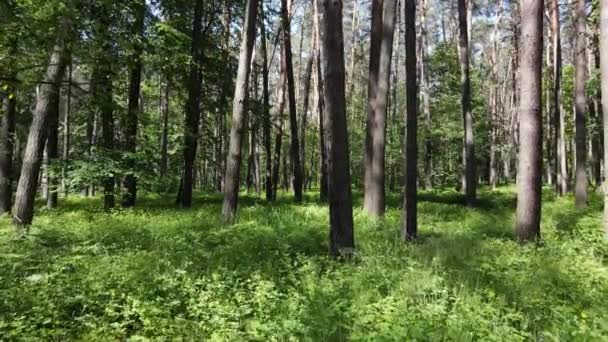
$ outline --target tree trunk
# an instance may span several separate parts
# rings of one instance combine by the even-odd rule
[[[470,75],[469,54],[468,17],[467,0],[458,0],[459,28],[460,32],[459,39],[459,54],[461,74],[461,84],[462,106],[463,117],[465,137],[464,138],[464,160],[465,198],[467,206],[474,206],[476,201],[476,190],[477,186],[476,167],[476,162],[473,129],[473,118],[471,106]]]
[[[36,99],[36,104],[23,158],[21,174],[18,184],[13,216],[13,223],[18,227],[27,227],[32,223],[34,212],[34,202],[42,159],[43,151],[47,136],[52,104],[59,96],[61,83],[69,58],[69,54],[67,40],[71,31],[71,23],[68,19],[64,18],[54,47],[51,53],[43,82],[40,87],[40,91]]]
[[[371,34],[368,85],[368,97],[366,133],[365,141],[364,160],[364,208],[370,215],[379,216],[383,214],[384,210],[384,189],[383,182],[384,174],[382,168],[380,156],[375,159],[375,150],[380,150],[380,140],[384,127],[379,127],[377,115],[379,111],[377,102],[379,89],[381,49],[383,41],[383,20],[384,0],[372,0],[371,19]]]
[[[418,111],[417,94],[418,96],[416,69],[417,62],[416,49],[416,25],[415,21],[416,13],[416,5],[415,0],[405,0],[404,18],[405,24],[406,58],[406,87],[407,91],[406,98],[406,141],[405,172],[404,223],[402,231],[402,236],[404,240],[412,240],[417,238],[417,190],[418,168],[418,148],[417,139]]]
[[[298,203],[302,201],[302,172],[298,134],[297,105],[295,95],[295,85],[292,61],[290,29],[290,18],[287,4],[288,0],[282,0],[281,13],[282,19],[283,47],[283,53],[286,65],[287,88],[288,92],[290,120],[290,127],[291,137],[290,152],[291,170],[293,174],[293,184],[295,199]]]
[[[604,182],[608,179],[608,0],[600,0],[600,39],[599,43],[601,73],[601,86],[603,125],[604,149]],[[603,224],[606,239],[608,239],[608,192],[604,183],[604,209]]]
[[[183,181],[181,197],[181,206],[185,208],[190,208],[192,203],[194,176],[194,165],[198,145],[200,118],[201,82],[201,65],[200,65],[202,53],[202,21],[204,0],[197,0],[195,6],[193,22],[192,39],[192,60],[190,66],[189,91],[186,110],[184,140],[184,160]]]
[[[170,87],[168,77],[164,84],[162,87],[161,112],[162,129],[161,140],[161,147],[160,170],[160,175],[163,179],[167,172],[168,164],[168,129],[169,110],[170,96],[169,89]]]
[[[45,196],[48,209],[53,209],[57,207],[58,201],[58,193],[57,168],[56,168],[59,155],[58,143],[59,139],[59,135],[58,131],[59,125],[60,95],[60,88],[58,93],[50,98],[49,112],[48,131],[46,146],[46,159],[47,163],[46,168],[46,179]]]
[[[587,103],[586,96],[587,68],[586,19],[586,13],[585,0],[577,0],[576,15],[576,30],[575,71],[575,126],[576,152],[575,189],[576,207],[582,208],[587,206],[587,182],[586,163],[587,157],[586,120]]]
[[[303,106],[301,130],[300,136],[301,138],[301,149],[300,156],[302,163],[302,174],[304,179],[306,179],[307,172],[306,171],[306,152],[306,134],[307,122],[309,106],[309,100],[311,84],[313,62],[314,60],[316,45],[314,35],[311,35],[313,42],[309,59],[308,59],[305,71],[304,80],[304,87]]]
[[[133,29],[134,49],[131,62],[133,63],[130,73],[128,100],[128,108],[125,120],[124,134],[125,136],[125,150],[129,155],[127,157],[129,172],[124,179],[124,189],[122,201],[122,207],[127,208],[135,206],[137,194],[137,180],[134,173],[136,146],[137,146],[137,132],[140,103],[141,81],[142,77],[143,63],[142,59],[146,6],[145,1],[134,1],[135,12],[135,21]]]
[[[66,93],[66,101],[63,122],[63,139],[62,162],[62,189],[65,197],[67,198],[69,193],[68,176],[68,167],[70,148],[70,137],[71,133],[70,120],[71,113],[72,85],[72,81],[73,67],[71,62],[68,67],[68,75],[67,73],[68,83]]]
[[[15,89],[9,86],[6,90],[2,105],[2,109],[0,125],[0,215],[10,212],[12,203],[13,161],[13,153],[15,137],[16,109],[16,98]]]
[[[521,241],[528,241],[540,239],[540,218],[542,171],[542,63],[543,37],[543,0],[522,0],[521,7],[522,34],[520,62],[520,105],[519,109],[520,123],[520,145],[518,175],[518,195],[516,225],[516,236]]]
[[[319,18],[318,8],[315,0],[314,17],[315,35],[318,45],[315,54],[317,90],[317,112],[319,120],[319,131],[320,177],[320,202],[326,202],[328,198],[328,186],[327,163],[326,132],[324,124],[325,109],[324,96],[324,84],[321,60],[321,46],[322,42],[320,37]]]
[[[276,201],[279,184],[279,179],[281,158],[283,127],[283,120],[286,92],[285,64],[283,59],[281,56],[281,67],[280,78],[278,86],[277,107],[277,131],[275,139],[275,149],[274,162],[272,170],[273,174],[272,176],[273,192],[272,197],[273,201]]]
[[[426,18],[427,14],[427,1],[425,0],[420,1],[421,13],[420,21],[421,51],[421,60],[419,61],[422,75],[420,75],[421,83],[421,91],[422,109],[425,122],[425,164],[424,168],[425,172],[424,179],[424,185],[426,190],[430,190],[433,186],[432,163],[432,127],[430,99],[430,74],[427,63],[428,45],[427,22]]]
[[[264,151],[266,156],[265,161],[265,186],[266,200],[271,202],[273,198],[272,193],[273,186],[272,177],[272,162],[271,139],[271,124],[270,105],[269,82],[269,67],[268,63],[267,36],[265,21],[265,15],[263,1],[260,6],[261,16],[260,25],[261,23],[261,45],[263,61],[262,69],[263,85],[263,109],[264,113],[263,120],[263,137]]]
[[[222,211],[223,217],[226,222],[233,222],[235,218],[237,208],[239,185],[239,179],[242,149],[242,143],[246,120],[248,101],[248,89],[251,61],[256,34],[256,25],[258,6],[258,0],[247,0],[247,8],[244,22],[237,77],[233,105],[233,112],[230,142],[225,175],[225,194]]]
[[[554,135],[556,142],[555,150],[556,160],[557,182],[556,186],[558,195],[563,196],[568,192],[568,178],[567,161],[565,137],[565,114],[562,110],[562,90],[561,86],[562,80],[562,59],[561,36],[559,4],[559,0],[551,0],[550,17],[552,37],[552,59],[553,63],[552,76],[553,83],[552,94],[552,114],[555,128]]]
[[[342,21],[342,1],[322,0],[320,5],[321,16],[320,33],[321,39],[321,57],[324,85],[324,101],[326,106],[325,125],[327,132],[329,206],[330,210],[330,254],[335,257],[349,257],[355,249],[354,235],[348,137],[345,104],[345,81],[344,48]]]

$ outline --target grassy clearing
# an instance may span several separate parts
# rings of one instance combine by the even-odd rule
[[[459,194],[448,190],[422,193],[420,207],[420,242],[406,245],[398,240],[401,214],[399,196],[390,196],[387,218],[379,223],[368,219],[360,210],[360,195],[355,209],[357,256],[352,263],[337,263],[326,257],[328,221],[327,208],[314,200],[317,194],[308,194],[305,205],[293,205],[286,196],[273,206],[253,196],[242,199],[238,224],[226,227],[219,222],[220,196],[198,196],[196,210],[176,210],[171,199],[149,196],[141,200],[138,209],[104,213],[97,199],[72,198],[55,212],[41,211],[27,239],[19,239],[13,232],[6,217],[0,220],[0,340],[147,340],[299,340],[322,341],[360,340],[431,341],[602,340],[608,336],[608,244],[603,240],[600,225],[600,198],[593,198],[590,208],[581,212],[574,210],[572,197],[557,200],[545,190],[541,245],[520,246],[510,238],[515,199],[512,188],[494,192],[482,191],[480,208],[466,209]]]

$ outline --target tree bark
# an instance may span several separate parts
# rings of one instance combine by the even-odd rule
[[[380,156],[375,159],[375,150],[379,150],[380,136],[384,128],[378,126],[377,115],[379,111],[377,102],[379,89],[381,49],[383,40],[383,22],[384,0],[372,0],[371,17],[371,35],[368,80],[368,98],[366,131],[364,157],[364,208],[370,215],[379,216],[383,214],[384,210],[384,183],[383,185],[384,171],[382,168]]]
[[[313,35],[311,35],[313,42],[310,55],[308,59],[307,64],[305,69],[304,80],[304,86],[303,107],[301,128],[300,138],[301,136],[301,149],[300,156],[302,163],[302,175],[305,180],[307,174],[306,169],[306,134],[310,92],[312,75],[312,70],[316,47],[316,43]]]
[[[186,110],[184,140],[184,166],[182,180],[181,206],[185,208],[190,208],[192,203],[194,176],[194,168],[196,153],[198,145],[200,117],[201,83],[201,65],[200,65],[202,53],[202,21],[204,0],[196,0],[193,22],[192,39],[192,60],[190,65],[189,90]]]
[[[170,87],[168,78],[162,86],[161,111],[162,130],[161,137],[161,146],[160,169],[160,175],[163,179],[167,172],[168,164],[168,126],[170,103],[170,96],[169,89]]]
[[[324,84],[321,60],[321,44],[318,7],[315,0],[314,11],[314,17],[315,35],[318,45],[315,54],[317,90],[317,112],[319,120],[319,138],[320,160],[320,202],[326,202],[328,197],[328,184],[327,165],[326,132],[324,122],[325,111],[324,92]]]
[[[604,147],[604,182],[608,179],[608,0],[600,0],[600,41],[599,39],[600,49],[601,90],[602,102],[603,127]],[[606,183],[604,183],[604,209],[603,224],[606,239],[608,239],[608,192],[606,188]]]
[[[551,0],[550,10],[551,14],[550,23],[551,21],[552,43],[552,58],[553,62],[552,77],[553,82],[552,95],[552,117],[554,118],[556,146],[555,156],[556,154],[557,182],[556,186],[558,195],[563,196],[568,192],[568,178],[567,161],[565,137],[565,113],[561,110],[562,100],[562,90],[561,86],[562,80],[562,66],[561,31],[560,25],[559,0]]]
[[[258,0],[247,0],[247,4],[243,30],[236,84],[233,105],[233,112],[229,151],[227,161],[225,179],[225,193],[222,212],[225,222],[233,222],[236,214],[238,199],[240,166],[241,162],[242,147],[242,143],[246,120],[248,101],[248,88],[252,56],[256,33],[256,25],[258,6]]]
[[[415,0],[405,0],[404,18],[405,24],[406,58],[406,87],[407,91],[406,98],[406,129],[405,184],[404,209],[404,223],[402,231],[402,238],[405,240],[412,240],[417,238],[417,197],[418,163],[418,145],[417,141],[418,117],[418,107],[417,98],[418,94],[416,68],[417,63],[416,46],[416,5]]]
[[[459,55],[461,74],[461,86],[462,106],[464,129],[464,160],[465,199],[467,206],[474,206],[476,201],[477,182],[476,169],[476,162],[474,141],[473,128],[473,119],[471,103],[469,49],[468,18],[467,0],[458,0],[459,28],[460,32],[459,39]]]
[[[354,251],[355,245],[354,236],[349,151],[346,114],[345,87],[344,47],[342,21],[342,1],[328,0],[321,0],[320,6],[321,16],[320,30],[321,42],[321,58],[323,74],[323,79],[325,83],[324,100],[326,108],[325,125],[327,132],[329,206],[330,210],[330,254],[335,257],[349,257]]]
[[[587,69],[586,16],[585,0],[577,0],[576,5],[576,30],[575,71],[575,128],[576,150],[575,191],[576,207],[583,208],[587,206],[587,174],[586,170],[587,154],[586,123],[587,100],[586,95]]]
[[[265,186],[266,200],[271,202],[273,198],[272,193],[273,186],[272,177],[272,162],[271,139],[271,124],[270,105],[269,82],[269,71],[268,58],[267,35],[265,23],[265,18],[266,20],[263,1],[260,5],[261,17],[260,23],[261,27],[261,44],[263,63],[262,67],[263,87],[263,104],[264,108],[263,125],[263,137],[264,151],[266,156],[265,161]]]
[[[59,137],[58,129],[59,127],[60,93],[60,87],[58,93],[50,98],[49,112],[48,131],[46,146],[46,179],[45,196],[48,209],[53,209],[57,207],[58,201],[58,191],[57,168],[56,168],[59,155],[59,151],[58,147]]]
[[[124,188],[122,202],[122,207],[127,208],[135,206],[137,194],[137,180],[133,169],[135,165],[135,156],[137,145],[137,132],[140,103],[141,81],[142,77],[143,63],[142,59],[145,24],[146,3],[140,0],[134,2],[135,12],[135,21],[133,31],[135,41],[133,54],[131,58],[132,66],[130,73],[128,100],[128,108],[125,120],[124,134],[125,136],[125,150],[129,155],[127,157],[129,172],[124,179]]]
[[[69,58],[69,51],[67,47],[67,41],[71,31],[72,24],[68,19],[64,18],[52,51],[49,60],[43,83],[40,87],[40,91],[36,99],[36,104],[23,158],[21,174],[18,185],[13,215],[13,224],[24,229],[32,223],[34,212],[34,202],[38,181],[44,146],[47,138],[51,107],[53,102],[53,98],[59,98],[60,86]]]
[[[421,91],[422,109],[425,122],[425,164],[424,168],[425,172],[424,179],[424,185],[426,190],[430,190],[433,186],[432,163],[432,150],[433,146],[432,141],[432,124],[430,98],[430,74],[427,63],[428,45],[427,22],[426,18],[427,14],[427,0],[420,0],[421,13],[420,20],[421,51],[420,70],[423,75],[420,75],[421,83]]]
[[[518,195],[516,225],[516,236],[521,241],[528,241],[540,239],[540,218],[542,171],[542,75],[543,25],[543,0],[522,0],[521,5],[522,36],[520,62],[520,107],[519,111],[520,121],[520,145],[518,175]]]
[[[290,18],[287,4],[288,0],[282,0],[281,13],[282,18],[283,48],[283,53],[286,65],[286,70],[288,97],[289,102],[290,124],[291,139],[290,152],[291,170],[293,174],[293,184],[295,199],[298,203],[302,201],[302,172],[298,134],[297,105],[295,95],[295,89],[296,85],[294,79],[293,67],[292,60],[290,26]]]
[[[0,215],[10,212],[12,203],[13,161],[13,155],[15,136],[16,110],[16,96],[14,88],[10,86],[6,90],[2,105],[2,109],[0,125]]]

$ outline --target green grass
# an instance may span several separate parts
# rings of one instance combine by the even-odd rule
[[[389,196],[389,209],[384,221],[373,221],[364,215],[357,195],[355,212],[357,255],[351,263],[340,263],[327,258],[328,209],[315,200],[317,194],[309,194],[304,205],[294,205],[287,194],[273,206],[254,196],[241,199],[238,225],[224,226],[219,219],[221,196],[198,196],[195,210],[177,210],[170,199],[148,196],[140,201],[138,209],[104,213],[98,199],[72,198],[56,211],[40,210],[28,238],[19,238],[10,227],[8,218],[0,219],[0,340],[187,340],[332,341],[355,340],[392,341],[506,341],[529,340],[554,341],[591,341],[608,340],[608,248],[600,228],[601,199],[594,196],[588,210],[575,211],[572,198],[556,199],[545,190],[543,213],[543,244],[522,246],[512,240],[512,218],[516,202],[513,189],[507,188],[495,192],[483,191],[478,209],[463,208],[461,195],[448,190],[422,193],[419,208],[420,241],[410,245],[399,241],[401,212],[399,195]]]

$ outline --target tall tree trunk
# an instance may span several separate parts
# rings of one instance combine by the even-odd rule
[[[603,125],[604,149],[604,187],[603,191],[604,197],[604,208],[603,225],[606,239],[608,239],[608,190],[606,187],[606,181],[608,178],[608,0],[600,0],[600,38],[599,43],[601,73],[601,86]]]
[[[496,189],[498,182],[497,159],[498,121],[500,116],[499,113],[499,77],[498,73],[499,53],[499,30],[502,19],[502,0],[500,0],[498,17],[494,26],[492,41],[491,68],[491,93],[490,97],[491,107],[490,138],[490,165],[489,180],[492,190]]]
[[[327,163],[326,132],[324,122],[325,111],[324,84],[321,59],[321,41],[319,23],[319,17],[318,8],[315,0],[314,11],[314,17],[315,35],[318,45],[315,54],[317,90],[317,112],[319,120],[319,131],[320,177],[320,201],[326,202],[328,198],[328,184]]]
[[[0,215],[10,212],[12,203],[13,153],[15,137],[16,109],[16,98],[15,89],[11,86],[6,88],[2,109],[0,125]]]
[[[383,160],[375,159],[375,149],[380,149],[374,145],[379,144],[379,136],[382,135],[383,127],[379,127],[377,122],[379,82],[380,82],[380,70],[381,48],[383,40],[383,20],[384,0],[372,0],[370,56],[369,61],[367,121],[365,142],[364,159],[364,208],[370,215],[380,216],[384,211],[384,183],[383,185],[384,171],[379,163]]]
[[[295,95],[295,89],[296,85],[294,79],[293,66],[292,61],[290,25],[290,18],[287,4],[288,0],[282,0],[281,13],[282,18],[283,48],[283,52],[286,65],[287,88],[288,92],[290,119],[290,125],[291,139],[290,150],[291,170],[293,173],[293,185],[296,202],[302,202],[302,172],[298,134],[297,105]]]
[[[567,161],[565,137],[565,114],[562,108],[562,90],[561,86],[562,80],[562,59],[561,36],[559,4],[559,0],[551,0],[550,11],[551,12],[552,52],[553,67],[552,74],[553,85],[552,92],[552,116],[554,119],[556,147],[555,156],[556,154],[557,182],[557,193],[562,196],[568,192],[568,178]]]
[[[247,0],[247,4],[239,59],[239,63],[233,105],[232,128],[231,126],[230,142],[225,175],[225,194],[222,211],[223,217],[226,222],[233,222],[235,218],[237,208],[239,185],[239,179],[242,149],[242,143],[246,120],[248,101],[248,88],[251,64],[251,61],[256,34],[256,25],[258,6],[258,0]]]
[[[585,0],[577,0],[576,15],[576,32],[575,71],[575,126],[576,148],[576,171],[575,190],[576,206],[580,208],[587,206],[587,180],[586,165],[587,157],[586,120],[587,103],[586,94],[587,70],[586,17],[586,13]]]
[[[49,118],[53,99],[58,98],[60,91],[60,86],[69,58],[69,54],[67,41],[71,31],[72,23],[64,17],[53,49],[50,56],[48,66],[36,100],[36,104],[23,158],[21,174],[17,188],[16,198],[13,215],[13,223],[19,227],[27,227],[32,223],[34,212],[34,202],[38,181],[44,146],[47,139]]]
[[[57,168],[56,168],[59,155],[58,143],[59,139],[59,135],[58,131],[59,125],[60,95],[60,88],[58,93],[50,98],[49,112],[48,131],[46,146],[46,159],[47,163],[46,167],[46,179],[45,196],[47,204],[47,208],[52,209],[57,207],[58,201],[58,193]]]
[[[193,22],[192,39],[192,60],[190,65],[189,90],[186,110],[184,140],[184,166],[182,180],[181,206],[189,209],[192,205],[192,201],[194,177],[194,169],[196,153],[198,145],[200,117],[201,83],[201,65],[200,65],[202,53],[202,21],[204,0],[196,0]]]
[[[461,74],[461,84],[462,106],[464,129],[464,161],[465,197],[467,206],[474,206],[476,201],[477,182],[476,169],[476,162],[474,141],[473,128],[473,118],[471,106],[471,102],[469,52],[468,17],[467,0],[458,0],[459,28],[460,32],[459,39],[459,54]]]
[[[261,27],[261,45],[263,61],[262,69],[263,85],[263,134],[263,139],[264,151],[266,156],[265,161],[265,186],[266,200],[271,201],[273,197],[272,194],[273,185],[272,178],[272,162],[271,139],[271,124],[270,105],[269,82],[268,48],[267,45],[267,35],[265,23],[265,18],[266,20],[263,1],[260,5],[261,17],[260,23]]]
[[[95,95],[97,99],[97,105],[100,110],[102,130],[101,145],[106,151],[106,152],[113,151],[115,147],[114,136],[114,111],[112,83],[110,65],[108,64],[100,67],[102,69],[98,83],[98,94]],[[113,173],[104,179],[104,208],[107,210],[115,207],[114,191],[115,183],[115,177]]]
[[[73,67],[71,62],[68,67],[68,75],[67,73],[68,83],[66,93],[66,100],[63,123],[63,140],[62,163],[62,189],[65,197],[67,198],[69,193],[68,176],[68,167],[70,148],[70,142],[71,128],[70,124],[72,92],[72,83]]]
[[[520,77],[521,90],[519,115],[520,115],[520,145],[518,175],[518,194],[516,228],[517,238],[521,241],[535,240],[540,238],[540,218],[542,170],[542,63],[543,37],[543,0],[522,0],[521,7],[522,35],[520,65],[521,70]]]
[[[420,19],[421,53],[421,60],[419,61],[422,75],[420,75],[421,83],[421,91],[422,109],[425,122],[425,164],[424,168],[425,172],[424,179],[424,185],[426,190],[430,190],[433,186],[432,163],[432,128],[430,98],[430,74],[427,63],[428,46],[427,19],[426,21],[427,11],[427,0],[420,1],[421,13]]]
[[[135,165],[134,156],[136,152],[137,142],[137,132],[140,103],[141,82],[143,66],[143,62],[142,58],[146,7],[145,1],[140,0],[133,3],[135,14],[135,22],[133,27],[134,41],[134,49],[131,62],[133,63],[130,73],[128,101],[128,108],[125,120],[124,134],[125,136],[125,151],[132,155],[127,157],[129,172],[124,179],[124,189],[122,201],[122,206],[126,208],[135,206],[137,194],[137,181],[133,169]]]
[[[324,99],[326,108],[325,125],[327,132],[329,206],[330,210],[330,254],[335,257],[347,257],[352,254],[355,247],[353,221],[352,201],[347,123],[346,118],[344,48],[342,18],[342,1],[322,0],[319,9],[321,13],[320,33],[321,39],[321,57],[324,85]]]
[[[278,83],[277,110],[276,118],[277,124],[277,130],[275,140],[275,149],[274,162],[272,170],[273,174],[272,176],[273,192],[272,197],[273,201],[276,201],[279,184],[279,179],[281,158],[283,127],[283,119],[286,96],[286,88],[285,65],[284,60],[281,56],[281,68],[279,84]]]
[[[402,233],[403,239],[408,240],[416,239],[417,235],[417,191],[418,169],[418,145],[417,141],[418,119],[417,115],[418,111],[417,96],[418,96],[416,68],[417,63],[416,48],[416,5],[415,0],[405,0],[404,18],[405,24],[406,60],[406,87],[407,91],[406,98],[406,140],[405,173],[404,222]]]
[[[306,171],[306,152],[306,134],[309,105],[310,90],[311,86],[312,70],[315,53],[316,45],[316,40],[313,35],[311,35],[313,42],[310,55],[308,59],[305,71],[304,80],[303,112],[302,113],[301,134],[300,132],[301,142],[300,156],[302,163],[302,174],[304,179],[306,179],[307,172]]]
[[[168,77],[163,85],[162,84],[161,113],[162,128],[161,139],[161,146],[160,169],[160,175],[163,179],[167,172],[168,164],[168,125],[170,104],[169,81]]]

